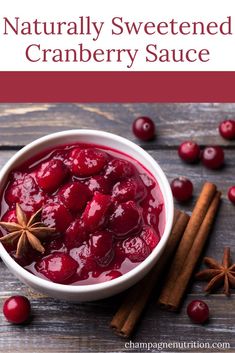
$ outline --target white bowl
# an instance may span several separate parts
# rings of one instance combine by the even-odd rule
[[[120,292],[133,285],[147,274],[159,258],[165,246],[171,230],[173,219],[173,200],[170,186],[164,173],[156,161],[150,155],[137,145],[126,139],[116,135],[102,131],[90,130],[71,130],[62,132],[51,134],[33,141],[16,153],[5,165],[0,172],[0,194],[7,181],[10,172],[25,161],[42,151],[55,146],[76,142],[91,143],[110,147],[123,152],[134,158],[147,168],[155,177],[160,187],[164,199],[166,223],[164,232],[159,243],[149,256],[143,262],[127,273],[111,281],[96,284],[86,285],[66,285],[54,283],[38,277],[32,274],[15,262],[5,249],[0,243],[0,255],[2,259],[11,272],[24,283],[34,289],[50,296],[71,301],[87,301],[96,300],[111,296]]]

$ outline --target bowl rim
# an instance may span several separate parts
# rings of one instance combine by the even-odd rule
[[[16,162],[26,154],[30,152],[33,148],[44,144],[63,137],[82,136],[88,135],[113,140],[132,149],[150,163],[156,171],[158,175],[154,175],[157,181],[161,180],[161,183],[164,187],[164,191],[160,185],[159,186],[164,199],[164,206],[167,202],[166,222],[163,234],[160,241],[147,258],[131,270],[117,278],[109,281],[93,284],[76,285],[70,284],[61,284],[53,282],[37,276],[25,269],[16,262],[5,249],[3,245],[0,242],[0,255],[6,265],[15,272],[20,279],[25,278],[30,284],[30,282],[46,290],[50,290],[67,293],[80,293],[93,292],[107,289],[118,286],[136,276],[138,272],[142,272],[145,268],[149,266],[155,258],[160,256],[165,246],[172,227],[174,210],[173,198],[170,186],[166,176],[162,169],[152,156],[137,144],[125,138],[109,132],[90,129],[73,129],[59,132],[51,133],[32,141],[15,153],[5,164],[0,171],[0,184],[9,173]],[[37,153],[44,151],[39,149]],[[43,147],[46,151],[46,146]]]

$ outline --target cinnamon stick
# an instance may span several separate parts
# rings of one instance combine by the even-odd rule
[[[173,284],[171,277],[168,277],[168,282],[162,292],[163,294],[160,296],[159,301],[162,307],[164,307],[169,310],[174,311],[178,310],[185,292],[198,260],[201,255],[204,245],[208,237],[210,230],[212,226],[219,206],[221,194],[220,192],[217,192],[214,197],[209,208],[201,225],[199,229],[190,251],[187,254],[183,266],[179,272],[177,280]],[[171,288],[171,292],[167,293],[166,289],[168,290],[169,286]]]
[[[171,265],[166,281],[160,296],[160,303],[168,303],[169,296],[171,295],[173,287],[177,280],[180,272],[183,267],[186,257],[188,254],[196,237],[200,227],[207,212],[213,198],[216,192],[216,187],[213,183],[206,182],[203,186],[200,194],[193,211],[190,219],[184,233]]]
[[[149,299],[151,294],[167,264],[171,258],[179,242],[187,224],[189,220],[189,216],[185,212],[176,211],[174,219],[172,231],[162,255],[155,266],[146,277],[130,289],[125,297],[123,302],[113,318],[110,325],[113,329],[116,334],[123,337],[129,337],[133,331]]]

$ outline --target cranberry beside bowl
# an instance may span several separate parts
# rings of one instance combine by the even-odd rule
[[[147,274],[159,259],[169,237],[172,225],[174,208],[171,189],[164,173],[156,161],[140,147],[126,139],[110,133],[92,130],[70,130],[45,136],[29,144],[16,153],[6,164],[0,172],[1,218],[0,236],[3,237],[0,244],[0,256],[12,273],[30,287],[49,296],[74,302],[97,300],[117,294],[133,285]]]

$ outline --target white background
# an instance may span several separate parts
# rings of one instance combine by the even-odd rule
[[[2,0],[0,15],[0,71],[7,71],[140,71],[235,71],[235,0],[219,0],[166,0],[162,1],[152,0],[139,1],[129,0],[120,0],[116,1],[108,0],[40,0],[36,1],[28,0]],[[178,21],[215,21],[219,22],[225,21],[227,16],[232,16],[232,36],[223,36],[219,34],[215,36],[194,36],[190,35],[184,36],[175,36],[169,35],[165,36],[153,35],[111,36],[111,18],[121,16],[127,21],[151,21],[156,23],[162,21],[169,21],[173,18]],[[126,68],[130,61],[127,56],[123,56],[123,63],[116,62],[116,55],[112,63],[96,63],[92,61],[85,63],[62,63],[44,62],[30,63],[25,56],[25,50],[31,43],[40,44],[42,48],[56,48],[77,49],[79,42],[91,50],[99,48],[105,49],[120,48],[138,48],[139,52],[132,67]],[[32,21],[36,19],[43,21],[78,21],[79,16],[89,16],[95,21],[105,21],[100,38],[96,41],[92,41],[92,36],[73,36],[17,35],[13,33],[3,36],[3,17],[14,18],[15,16],[20,17],[21,21]],[[206,63],[197,62],[193,63],[162,63],[158,62],[146,64],[144,50],[148,43],[157,44],[160,49],[164,48],[173,49],[183,48],[187,49],[192,47],[196,49],[206,48],[210,50],[210,61]]]

